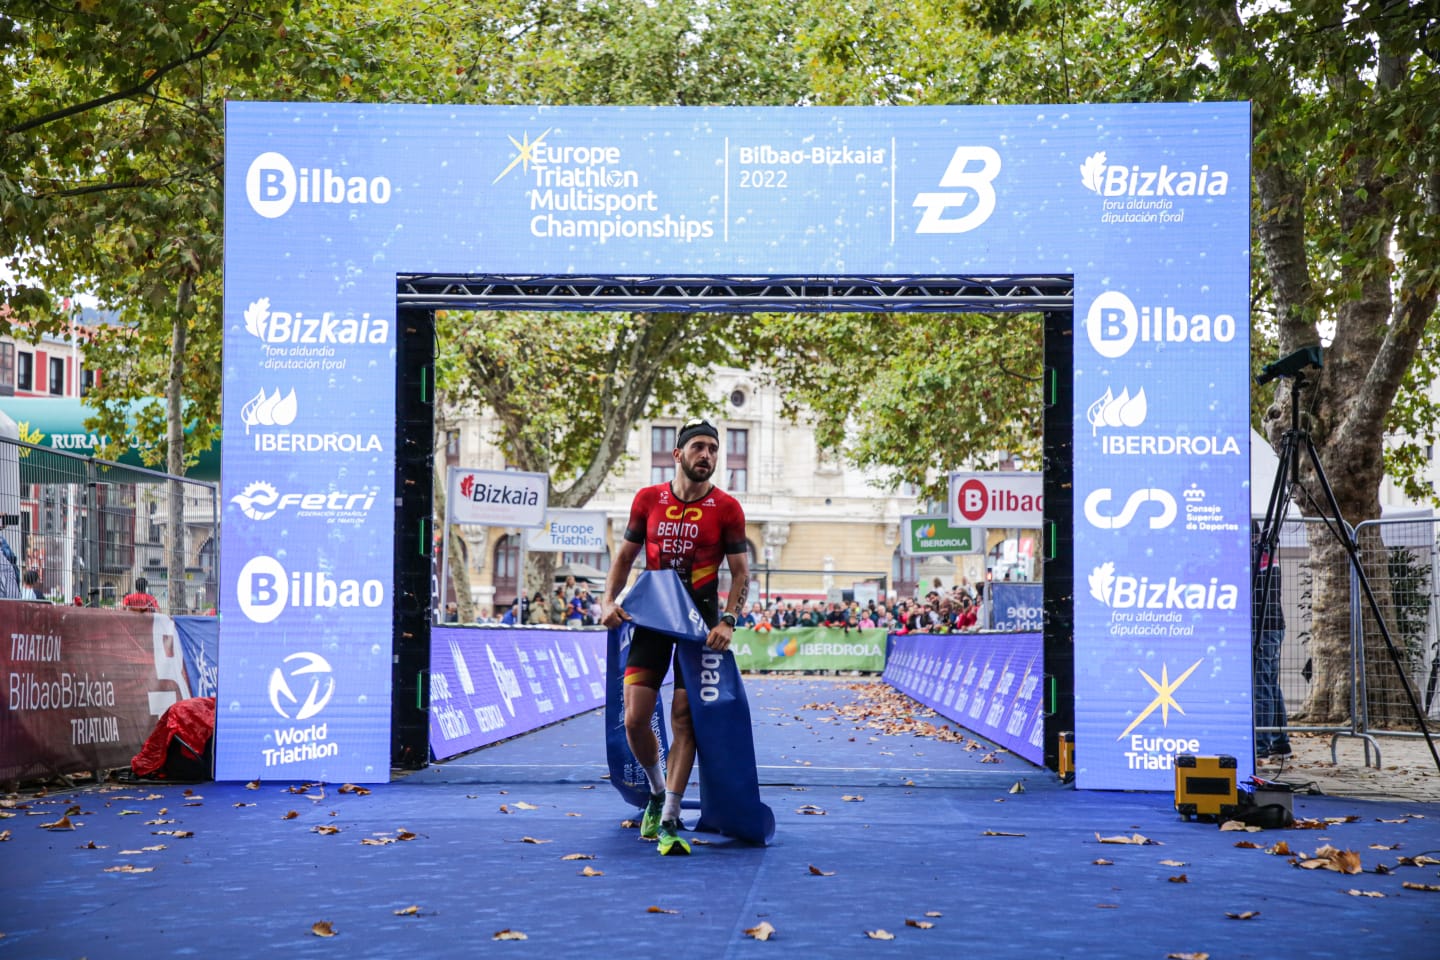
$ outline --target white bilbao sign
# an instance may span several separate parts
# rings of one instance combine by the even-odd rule
[[[607,517],[603,511],[590,511],[555,509],[546,513],[543,527],[534,530],[527,536],[526,545],[527,550],[538,552],[600,553],[606,550],[606,531]]]
[[[1043,479],[1040,473],[971,473],[951,472],[949,485],[950,523],[958,525],[971,525],[989,528],[1040,528],[1042,524]]]
[[[548,494],[548,475],[514,471],[490,471],[450,468],[447,509],[452,523],[530,528],[544,526]]]

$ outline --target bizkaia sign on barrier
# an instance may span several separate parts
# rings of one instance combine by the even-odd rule
[[[449,474],[447,509],[452,523],[506,526],[529,528],[544,526],[548,493],[548,478],[547,474],[512,471],[491,471],[451,468]]]
[[[1230,530],[1247,516],[1250,106],[1236,103],[956,106],[907,108],[626,108],[231,102],[226,105],[224,433],[245,441],[227,448],[221,495],[228,508],[220,561],[224,636],[216,759],[222,779],[253,779],[278,745],[268,684],[293,653],[322,655],[333,671],[335,694],[316,718],[339,753],[285,765],[287,777],[355,780],[388,775],[397,532],[387,505],[395,503],[397,274],[715,278],[996,277],[1073,276],[1074,572],[1078,583],[1103,564],[1146,583],[1206,583],[1216,570],[1244,583],[1244,531]],[[1075,637],[1078,783],[1082,788],[1173,790],[1173,779],[1106,747],[1144,708],[1134,702],[1166,661],[1172,680],[1203,655],[1206,665],[1185,679],[1186,713],[1152,710],[1129,735],[1146,743],[1201,742],[1207,752],[1245,756],[1250,745],[1248,610],[1169,608],[1195,627],[1193,636],[1111,636],[1112,609],[1078,589]],[[1042,502],[1039,476],[961,478],[946,512],[959,527],[1039,527]],[[498,526],[542,526],[545,492],[509,472],[493,480],[476,474],[447,501]],[[244,616],[237,592],[246,563],[262,556],[279,565],[244,577],[251,610],[262,612],[284,610],[268,623]],[[1194,485],[1207,512],[1190,512]]]
[[[950,522],[987,528],[1019,528],[1038,529],[1042,526],[1043,478],[1040,473],[971,473],[951,472],[949,480]]]

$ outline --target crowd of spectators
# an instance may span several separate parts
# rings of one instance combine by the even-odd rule
[[[872,600],[862,605],[858,600],[828,602],[805,600],[796,601],[777,596],[767,605],[756,601],[739,619],[737,626],[762,631],[782,631],[798,627],[823,627],[848,631],[878,630],[898,634],[922,633],[941,634],[978,630],[981,596],[964,580],[949,589],[937,584],[922,597],[889,602]],[[481,624],[594,626],[599,623],[599,596],[586,585],[571,578],[563,585],[557,585],[548,598],[538,592],[532,597],[519,599],[496,616],[489,609],[478,612],[476,622]],[[447,606],[447,620],[455,621],[454,604]]]

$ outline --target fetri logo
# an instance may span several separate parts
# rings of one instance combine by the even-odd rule
[[[344,176],[329,168],[302,167],[298,171],[284,154],[272,151],[258,155],[248,168],[245,185],[247,199],[257,214],[268,219],[275,219],[287,213],[295,203],[336,205],[385,204],[391,200],[392,186],[387,177]]]
[[[924,210],[916,229],[916,234],[958,234],[976,229],[990,217],[996,206],[996,194],[993,181],[1003,167],[998,151],[988,146],[959,146],[955,151],[939,182],[944,191],[917,193],[911,205]],[[964,210],[957,216],[946,216],[952,210]]]
[[[1085,323],[1090,344],[1095,351],[1105,358],[1116,359],[1128,353],[1137,341],[1151,344],[1229,342],[1236,336],[1236,319],[1228,314],[1207,315],[1198,313],[1187,316],[1168,306],[1143,306],[1138,308],[1126,294],[1114,289],[1098,294],[1088,310]]]
[[[1211,170],[1208,164],[1202,164],[1198,171],[1173,169],[1163,164],[1157,169],[1142,169],[1139,165],[1129,166],[1107,164],[1107,153],[1101,151],[1090,155],[1080,167],[1081,181],[1086,188],[1102,196],[1163,197],[1225,196],[1228,192],[1229,174],[1222,170]]]
[[[294,510],[296,516],[317,517],[330,519],[363,517],[373,507],[376,494],[372,491],[360,493],[332,492],[281,493],[272,485],[264,481],[256,481],[246,486],[244,490],[231,499],[250,520],[261,521],[268,520],[282,511]]]

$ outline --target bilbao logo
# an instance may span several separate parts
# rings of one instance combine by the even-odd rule
[[[967,232],[981,226],[992,214],[996,205],[995,179],[1002,167],[1001,155],[989,146],[959,146],[955,151],[939,182],[943,190],[917,193],[911,205],[924,210],[915,231],[919,234],[957,234]],[[956,216],[946,216],[950,211],[965,211]]]
[[[1118,513],[1111,512],[1113,492],[1111,488],[1097,488],[1088,495],[1084,503],[1085,517],[1091,525],[1101,529],[1119,529],[1128,525],[1142,507],[1149,507],[1151,512],[1148,518],[1149,528],[1153,530],[1163,529],[1171,525],[1177,516],[1177,505],[1173,496],[1167,491],[1157,488],[1144,488],[1133,491]]]
[[[298,403],[293,386],[283,398],[278,388],[268,396],[263,386],[255,397],[251,398],[241,409],[241,418],[248,436],[252,427],[289,426],[294,422],[298,413]]]
[[[1229,175],[1227,171],[1211,169],[1208,164],[1202,164],[1198,171],[1175,169],[1163,164],[1157,169],[1145,169],[1138,165],[1127,166],[1108,163],[1107,154],[1102,150],[1089,156],[1080,167],[1081,181],[1085,188],[1101,196],[1164,197],[1225,196],[1228,191]]]
[[[1100,293],[1091,304],[1086,316],[1087,335],[1092,348],[1104,358],[1115,359],[1126,355],[1138,341],[1151,344],[1229,342],[1236,336],[1236,319],[1228,314],[1217,314],[1213,317],[1203,314],[1186,315],[1169,306],[1138,306],[1125,294],[1114,289]]]
[[[289,571],[274,557],[260,555],[249,560],[241,570],[236,582],[236,594],[242,613],[254,623],[272,623],[287,609],[379,608],[384,600],[384,585],[377,579],[337,579],[323,571]]]
[[[485,648],[497,690],[510,716],[515,717],[514,701],[522,697],[522,693],[517,674],[503,663],[495,654],[488,643]]]
[[[269,297],[262,297],[248,304],[244,314],[244,325],[246,333],[269,345],[303,345],[312,346],[366,344],[384,344],[388,342],[390,323],[386,318],[374,318],[368,313],[364,313],[358,318],[349,317],[341,318],[328,311],[317,317],[308,317],[300,312],[272,311]]]
[[[386,204],[391,200],[392,186],[387,177],[344,176],[329,168],[295,167],[287,157],[278,152],[268,151],[256,157],[247,170],[245,185],[247,199],[255,212],[264,218],[275,219],[285,215],[295,203],[336,205],[343,204]]]
[[[1118,428],[1123,427],[1133,428],[1141,425],[1145,422],[1148,412],[1148,406],[1144,388],[1140,389],[1132,396],[1125,387],[1117,397],[1108,386],[1104,395],[1087,408],[1087,420],[1092,426],[1092,437],[1096,434],[1101,427]]]
[[[319,714],[329,702],[335,690],[335,682],[332,667],[323,656],[311,652],[298,652],[285,658],[283,664],[297,664],[289,669],[276,667],[269,680],[268,690],[271,707],[282,717],[288,720],[302,721]],[[306,691],[305,701],[301,704],[295,691],[297,687]],[[297,703],[300,707],[291,713]]]

